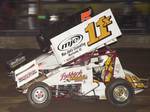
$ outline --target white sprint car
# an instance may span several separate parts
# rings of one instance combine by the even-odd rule
[[[119,58],[117,55],[116,51],[110,49],[107,46],[117,41],[117,37],[121,35],[120,30],[110,9],[109,9],[93,17],[89,17],[90,14],[88,14],[90,11],[85,12],[82,18],[87,20],[66,31],[56,36],[49,40],[51,43],[50,50],[46,53],[45,53],[31,61],[11,71],[12,77],[13,75],[15,82],[16,80],[18,90],[27,95],[27,99],[31,105],[37,108],[42,108],[49,105],[52,98],[63,97],[69,96],[72,97],[76,96],[81,97],[91,97],[101,99],[106,99],[112,104],[116,106],[125,106],[131,103],[133,96],[138,93],[142,91],[145,87],[141,79],[134,74],[122,68]],[[19,62],[25,58],[21,58],[14,60]]]

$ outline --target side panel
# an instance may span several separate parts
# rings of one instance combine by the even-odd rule
[[[46,53],[42,55],[35,59],[38,66],[39,66],[39,70],[53,69],[57,68],[59,65],[57,60],[54,54],[52,53]]]
[[[17,83],[17,87],[19,87],[25,84],[39,76],[38,66],[36,65],[36,61],[34,60],[29,63],[21,67],[15,71],[15,79]]]
[[[105,93],[105,89],[106,87],[104,83],[102,82],[93,82],[91,83],[86,83],[82,85],[82,90],[81,91],[83,95],[88,96],[95,96],[93,95],[99,96],[99,99],[106,99]]]
[[[117,56],[115,60],[114,73],[114,77],[117,78],[121,78],[125,79],[125,74],[119,59]]]
[[[91,82],[93,78],[92,75],[93,77],[92,73],[92,69],[88,70],[87,71],[86,67],[76,66],[77,67],[65,68],[63,69],[61,68],[58,73],[58,70],[56,73],[55,71],[50,75],[48,75],[50,76],[46,79],[42,81],[44,82],[50,86],[57,85],[61,85],[74,84],[78,84],[87,83]]]

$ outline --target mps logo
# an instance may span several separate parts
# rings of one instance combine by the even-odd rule
[[[73,48],[82,42],[83,38],[84,37],[80,34],[76,34],[78,35],[71,36],[70,38],[67,38],[62,41],[61,42],[58,46],[58,50],[62,51],[71,50],[69,49]]]

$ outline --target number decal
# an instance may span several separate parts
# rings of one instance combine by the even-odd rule
[[[94,22],[87,24],[89,25],[85,28],[85,32],[88,33],[89,37],[88,47],[89,46],[90,46],[95,43],[96,43],[101,40],[111,35],[112,34],[111,31],[108,30],[108,25],[112,24],[112,21],[110,20],[111,18],[111,16],[105,17],[107,16],[102,16],[104,17],[98,18],[100,19],[96,22],[96,28]],[[98,28],[99,27],[100,32],[100,36],[97,36],[96,29],[97,26]]]
[[[94,22],[93,22],[89,24],[88,25],[86,28],[86,32],[88,32],[89,36],[89,40],[88,44],[89,46],[93,44],[99,40],[99,39],[96,35],[96,31]]]

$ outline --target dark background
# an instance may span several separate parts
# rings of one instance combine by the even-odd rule
[[[0,63],[0,112],[36,112],[75,112],[97,112],[101,111],[110,112],[149,112],[150,108],[150,90],[148,89],[142,93],[137,96],[133,104],[125,108],[120,109],[112,107],[108,102],[104,101],[96,102],[90,101],[76,101],[64,100],[56,101],[47,108],[42,110],[37,110],[32,108],[27,102],[25,96],[17,92],[15,83],[8,77],[7,70],[5,65],[6,61],[15,57],[18,53],[23,52],[27,57],[27,59],[31,60],[38,56],[42,54],[35,38],[43,27],[47,27],[44,25],[51,25],[57,21],[59,21],[83,9],[88,7],[92,7],[94,11],[95,15],[109,8],[111,8],[112,11],[122,32],[122,37],[118,38],[118,42],[110,46],[116,50],[121,61],[123,68],[129,70],[137,75],[142,78],[150,79],[150,4],[148,0],[0,0]],[[53,15],[55,15],[55,20],[51,20]],[[49,29],[50,33],[53,29]],[[52,32],[55,33],[55,31]]]

